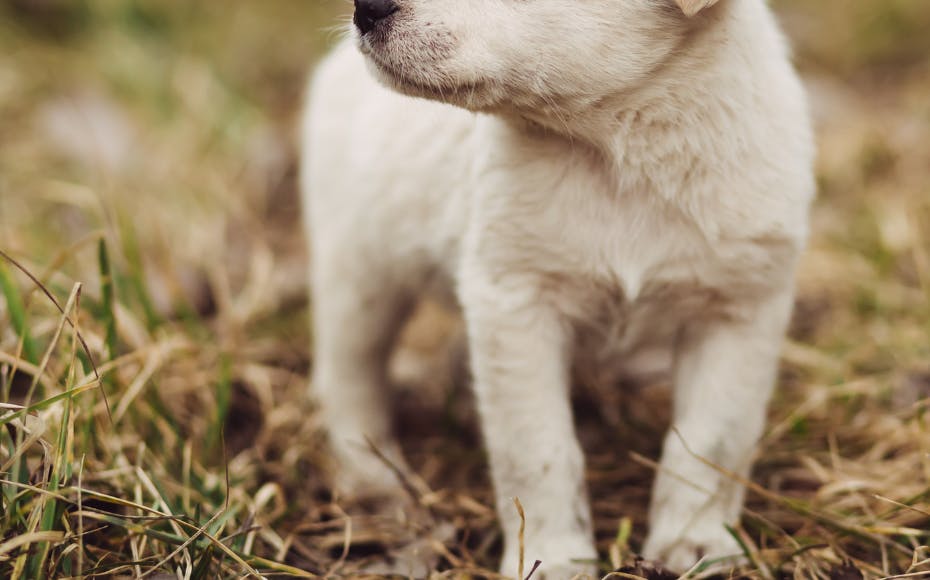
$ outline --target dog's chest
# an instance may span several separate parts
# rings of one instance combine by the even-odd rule
[[[498,223],[510,224],[496,243],[511,250],[514,266],[547,273],[553,281],[548,288],[582,326],[624,350],[647,342],[667,340],[681,323],[704,317],[730,316],[744,298],[763,291],[770,282],[771,267],[781,267],[778,246],[743,234],[725,220],[711,203],[686,205],[645,188],[613,189],[614,184],[590,171],[578,171],[578,177],[563,176],[561,190],[536,203],[528,202],[507,217],[497,216]]]
[[[477,261],[491,265],[491,271],[539,274],[545,281],[545,290],[579,325],[632,346],[672,332],[679,325],[699,318],[740,316],[746,305],[771,291],[771,285],[791,269],[797,248],[793,237],[748,192],[752,188],[734,178],[712,182],[716,174],[695,176],[689,158],[661,158],[630,148],[619,165],[606,162],[604,158],[554,139],[544,140],[506,133],[493,135],[495,146],[483,157],[469,218],[470,243],[465,251],[478,251]]]
[[[732,278],[738,276],[711,242],[693,219],[661,200],[627,195],[617,199],[604,198],[591,200],[571,213],[564,213],[562,243],[564,263],[573,279],[582,282],[581,294],[588,294],[584,302],[592,310],[583,314],[592,322],[608,327],[626,328],[628,335],[638,325],[662,325],[662,318],[677,319],[720,308],[725,304]]]
[[[578,327],[580,356],[601,366],[618,354],[631,355],[645,349],[670,345],[682,325],[708,318],[728,317],[738,313],[741,301],[746,295],[757,292],[767,282],[746,265],[764,262],[766,250],[754,242],[711,238],[692,217],[663,201],[632,196],[619,200],[603,197],[571,212],[564,208],[561,221],[559,243],[564,271],[560,292]]]
[[[721,239],[713,230],[718,223],[704,224],[685,208],[651,192],[625,191],[617,192],[598,187],[596,182],[586,189],[579,188],[554,197],[544,216],[531,217],[525,228],[537,230],[530,243],[542,245],[534,253],[542,258],[538,266],[543,269],[561,270],[567,277],[597,289],[627,308],[659,302],[671,306],[686,302],[691,303],[698,297],[710,298],[733,284],[732,278],[745,275],[732,261],[736,254],[754,251],[753,244]]]

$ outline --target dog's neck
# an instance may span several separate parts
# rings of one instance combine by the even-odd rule
[[[744,125],[729,121],[747,115],[764,114],[757,100],[766,98],[764,78],[770,71],[769,66],[782,66],[780,58],[772,58],[785,50],[784,41],[767,12],[754,2],[723,2],[709,14],[700,16],[681,30],[680,41],[661,63],[638,83],[607,95],[574,95],[558,99],[544,99],[508,118],[519,127],[559,135],[580,144],[586,144],[616,164],[637,163],[637,159],[659,158],[669,150],[701,157],[714,155],[705,145],[719,141],[720,136],[706,134],[726,127]]]

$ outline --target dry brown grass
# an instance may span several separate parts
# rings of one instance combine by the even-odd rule
[[[343,3],[290,1],[201,3],[0,0],[0,247],[42,281],[76,327],[25,276],[8,264],[0,270],[0,539],[0,575],[19,578],[106,575],[208,578],[260,573],[354,577],[368,575],[491,577],[501,545],[483,456],[465,382],[443,364],[445,349],[435,337],[455,326],[436,313],[426,313],[410,334],[402,368],[415,387],[400,388],[400,430],[413,467],[408,501],[394,509],[378,509],[329,492],[324,441],[305,393],[309,346],[304,295],[305,257],[296,217],[294,121],[306,67],[321,51]],[[821,137],[821,196],[815,211],[812,247],[802,269],[798,309],[744,521],[736,532],[752,562],[742,573],[759,578],[930,576],[930,64],[930,11],[925,0],[785,1],[779,3],[798,42],[800,59],[812,85]],[[645,531],[645,508],[668,401],[658,387],[606,395],[580,387],[576,401],[605,572],[623,565],[626,575],[651,573],[632,562]],[[81,332],[102,378],[98,381],[76,336]]]

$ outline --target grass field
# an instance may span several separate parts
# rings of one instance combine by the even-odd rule
[[[350,5],[341,1],[0,0],[0,251],[0,345],[0,578],[56,578],[96,576],[206,578],[264,575],[493,577],[500,546],[486,468],[466,387],[442,364],[450,322],[427,311],[409,335],[401,371],[422,391],[400,388],[400,431],[411,459],[412,502],[402,513],[378,511],[328,490],[326,446],[305,391],[310,366],[306,269],[295,185],[295,123],[306,70],[339,35],[332,30]],[[751,561],[741,573],[758,578],[930,577],[930,108],[930,4],[925,0],[782,0],[775,2],[798,48],[798,60],[811,88],[821,144],[814,236],[800,273],[797,312],[785,350],[782,376],[739,536]],[[576,400],[604,568],[639,574],[632,558],[645,535],[645,505],[667,409],[662,389],[602,394],[581,387]]]

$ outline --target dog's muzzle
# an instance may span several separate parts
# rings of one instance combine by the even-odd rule
[[[398,7],[394,0],[355,0],[355,6],[354,23],[361,33],[365,34],[374,29],[377,24],[398,10]]]

